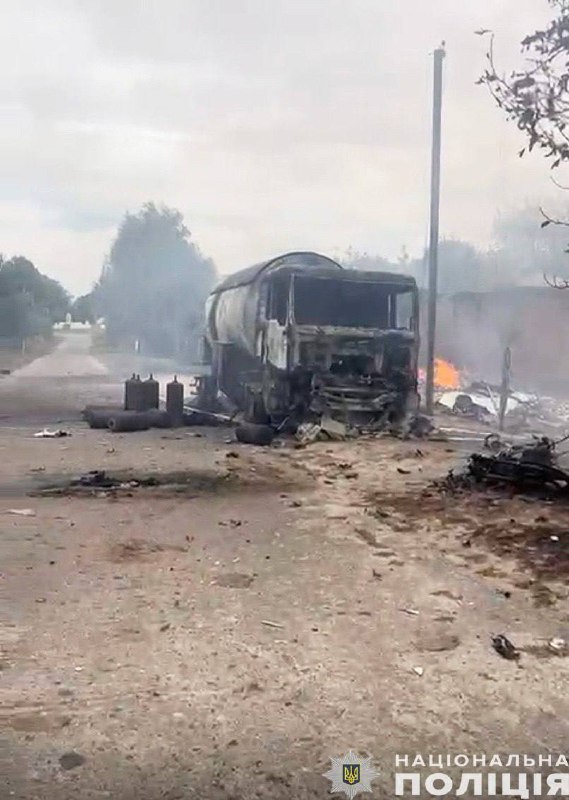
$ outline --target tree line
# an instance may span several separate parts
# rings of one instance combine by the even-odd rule
[[[520,285],[543,285],[543,274],[569,278],[569,264],[566,253],[567,245],[567,234],[560,226],[542,227],[542,215],[538,206],[528,205],[497,216],[494,225],[491,246],[484,248],[457,238],[443,238],[439,244],[439,269],[438,286],[441,294],[454,294],[464,292],[485,292],[504,287]],[[339,258],[345,266],[356,269],[402,272],[413,275],[421,288],[427,286],[427,252],[418,257],[412,258],[404,247],[398,259],[390,259],[377,255],[350,249]]]
[[[39,272],[30,260],[20,256],[7,259],[0,255],[0,339],[8,340],[18,345],[27,338],[34,336],[45,336],[50,334],[54,323],[64,320],[69,308],[71,298],[60,283]]]
[[[216,270],[213,261],[205,257],[194,243],[179,211],[147,202],[137,213],[127,213],[123,219],[93,291],[73,300],[59,283],[41,274],[29,260],[19,256],[0,263],[0,338],[19,341],[31,336],[50,334],[54,322],[63,321],[70,312],[73,321],[94,323],[103,317],[108,344],[131,349],[136,345],[146,355],[194,357],[203,323],[204,302],[216,279]]]
[[[111,346],[134,348],[137,342],[141,352],[149,355],[194,357],[202,328],[204,301],[218,277],[214,262],[201,253],[178,210],[147,203],[137,213],[127,213],[121,223],[93,291],[73,300],[58,282],[41,274],[29,260],[20,256],[7,260],[0,258],[0,338],[19,340],[34,335],[48,335],[54,322],[62,321],[71,312],[74,321],[94,323],[102,317],[105,322],[107,340]],[[492,248],[482,249],[462,240],[450,238],[441,240],[439,260],[439,287],[442,294],[488,291],[503,286],[541,284],[543,274],[567,276],[565,231],[557,226],[541,227],[539,208],[528,206],[500,216],[496,221]],[[410,257],[406,250],[395,260],[349,248],[339,259],[347,268],[403,272],[414,276],[420,286],[426,285],[426,257]]]

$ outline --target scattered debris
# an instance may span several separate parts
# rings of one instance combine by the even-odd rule
[[[283,624],[269,620],[261,620],[261,624],[273,628],[282,629],[285,627]]]
[[[25,517],[32,517],[36,516],[35,510],[27,508],[21,509],[9,509],[4,513]]]
[[[121,483],[118,480],[107,476],[106,472],[103,470],[93,470],[82,475],[77,479],[73,480],[71,485],[87,487],[107,488],[111,488],[119,485]]]
[[[315,423],[305,422],[298,426],[295,434],[298,441],[304,445],[314,442],[320,437],[321,431],[321,426]]]
[[[436,484],[437,488],[452,492],[473,488],[474,485],[484,484],[492,486],[509,486],[519,491],[541,490],[561,494],[569,494],[569,473],[558,466],[555,450],[556,442],[546,437],[535,437],[531,442],[512,445],[505,443],[496,435],[485,439],[485,448],[490,450],[490,454],[475,452],[470,455],[465,471],[456,475],[452,469],[444,480]]]
[[[435,429],[432,419],[422,414],[417,414],[409,420],[408,429],[408,433],[411,437],[418,438],[425,438],[434,433]]]
[[[377,580],[382,580],[383,575],[374,568],[372,568],[372,577]]]
[[[424,668],[419,666],[416,666],[412,668],[412,670],[413,672],[420,677],[423,676],[424,672]]]
[[[239,519],[230,518],[229,521],[224,521],[222,520],[217,523],[221,526],[224,527],[228,526],[234,528],[241,527],[243,523],[243,521]]]
[[[83,765],[86,761],[86,757],[74,751],[69,752],[65,753],[59,758],[59,762],[61,769],[66,771],[71,770]]]
[[[521,653],[504,634],[499,634],[491,637],[492,645],[495,651],[502,657],[507,660],[519,660]]]
[[[411,616],[418,616],[420,612],[417,610],[410,608],[400,608],[399,610]]]
[[[496,454],[500,452],[504,446],[501,438],[498,433],[489,433],[484,439],[484,448]]]
[[[324,434],[324,438],[328,438],[332,440],[345,440],[348,434],[348,429],[346,424],[335,419],[328,415],[323,415],[323,416],[320,422],[320,431]]]
[[[227,573],[217,576],[212,582],[213,584],[224,588],[241,589],[245,589],[250,587],[254,580],[254,576],[244,573],[234,572],[236,573]]]
[[[555,637],[548,642],[548,646],[554,651],[559,652],[564,650],[568,647],[565,639],[559,637]]]
[[[62,429],[54,430],[45,429],[34,434],[34,438],[60,438],[67,437],[71,436],[71,433]]]

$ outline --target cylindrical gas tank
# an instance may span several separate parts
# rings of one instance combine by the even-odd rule
[[[166,407],[171,423],[172,427],[181,427],[184,423],[184,388],[182,383],[177,381],[177,376],[174,376],[174,380],[168,383],[166,387]]]
[[[170,417],[166,410],[156,409],[150,409],[144,412],[144,415],[148,422],[150,428],[167,428],[171,427]]]
[[[132,411],[121,411],[111,416],[108,421],[108,428],[113,432],[129,432],[147,430],[150,426],[149,421],[144,413],[140,413]]]
[[[141,410],[155,409],[159,408],[159,382],[154,379],[151,373],[149,377],[143,384],[144,386],[144,401],[145,407]]]
[[[133,373],[131,378],[125,381],[124,388],[124,410],[140,410],[142,391],[142,383],[139,376],[138,376]]]

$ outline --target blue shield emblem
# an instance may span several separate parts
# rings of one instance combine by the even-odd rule
[[[342,770],[343,782],[351,786],[358,784],[360,781],[360,764],[342,764]]]

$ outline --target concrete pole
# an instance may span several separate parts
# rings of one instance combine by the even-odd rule
[[[442,83],[443,60],[445,56],[444,44],[434,52],[432,139],[430,223],[429,260],[428,303],[428,313],[426,389],[426,413],[432,416],[434,409],[434,369],[437,299],[438,257],[440,189],[441,137]]]
[[[502,370],[502,374],[499,409],[499,430],[501,433],[504,429],[504,422],[507,411],[507,405],[510,393],[511,365],[511,351],[509,347],[507,347],[504,352]]]

